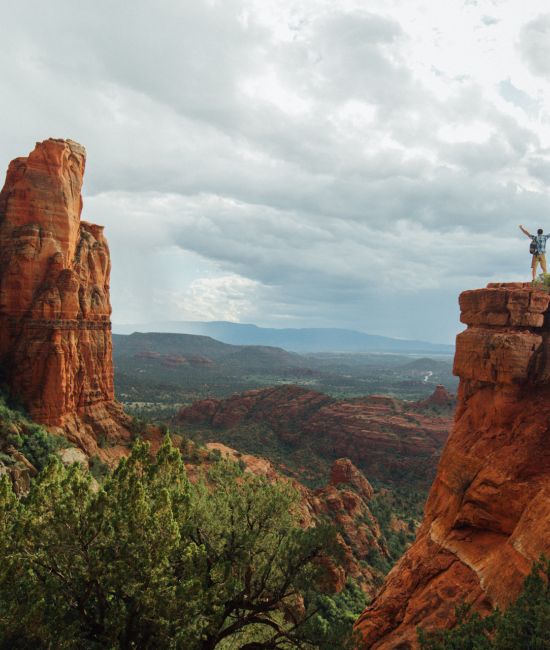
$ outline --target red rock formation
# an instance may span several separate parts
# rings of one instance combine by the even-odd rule
[[[336,460],[331,469],[329,485],[306,493],[306,501],[315,519],[330,520],[340,532],[338,539],[344,550],[343,571],[340,576],[335,572],[335,587],[338,592],[344,585],[346,577],[352,577],[368,596],[373,596],[382,577],[367,563],[370,553],[375,550],[388,559],[388,552],[378,524],[368,505],[373,495],[373,488],[365,477],[348,458]]]
[[[469,327],[458,335],[454,371],[461,378],[454,428],[444,450],[426,507],[424,520],[414,544],[391,572],[383,588],[372,605],[363,613],[356,625],[366,648],[407,650],[416,647],[416,627],[420,625],[427,628],[452,626],[455,622],[454,607],[461,602],[471,602],[476,610],[485,613],[495,606],[506,607],[521,589],[522,583],[532,564],[543,553],[550,554],[550,329],[547,318],[550,296],[527,285],[491,285],[486,289],[465,292],[460,296],[461,320]]]
[[[127,418],[114,400],[109,291],[110,257],[102,227],[80,221],[82,206],[81,189],[85,165],[85,149],[71,140],[49,139],[37,145],[27,158],[17,158],[10,164],[0,198],[0,367],[11,392],[23,401],[33,419],[61,430],[90,454],[98,453],[96,440],[100,435],[115,439],[129,435],[121,425]]]
[[[420,408],[425,408],[434,407],[439,408],[454,409],[456,402],[456,398],[450,393],[447,390],[442,384],[436,386],[434,392],[427,398],[416,403],[416,406]]]
[[[348,457],[372,478],[396,482],[403,476],[415,477],[420,481],[430,481],[434,473],[440,450],[447,436],[452,420],[450,415],[424,412],[418,405],[383,396],[373,396],[347,401],[337,401],[323,394],[290,385],[280,387],[249,391],[224,400],[203,400],[183,409],[178,415],[177,422],[210,426],[217,430],[233,428],[252,423],[263,423],[269,426],[283,442],[299,447],[306,445],[324,458]]]

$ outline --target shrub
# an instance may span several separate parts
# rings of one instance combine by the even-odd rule
[[[0,448],[12,445],[17,449],[39,470],[45,467],[51,455],[58,450],[70,446],[66,439],[49,433],[45,428],[33,422],[21,411],[15,410],[9,406],[5,396],[0,395]]]
[[[550,290],[550,274],[547,274],[541,273],[536,280],[533,281],[533,284],[537,287],[541,289],[548,290],[546,291]]]
[[[38,425],[33,424],[25,428],[25,435],[22,436],[22,443],[19,448],[28,460],[39,470],[43,469],[48,462],[52,454],[59,449],[65,448],[69,445],[66,440],[58,436],[54,436]]]
[[[132,420],[130,424],[130,431],[132,435],[132,440],[135,441],[140,439],[147,431],[148,425],[147,421],[139,417],[135,416]]]
[[[366,596],[355,582],[348,580],[343,590],[338,594],[320,594],[315,596],[314,601],[317,612],[308,624],[309,638],[314,639],[319,650],[345,650],[354,648],[352,633],[353,625],[367,604]]]
[[[102,483],[109,474],[110,471],[108,465],[104,463],[97,455],[90,458],[89,463],[89,470],[91,474],[97,482]]]

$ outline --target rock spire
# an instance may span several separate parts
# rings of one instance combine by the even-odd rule
[[[103,228],[80,220],[82,205],[81,191],[86,159],[85,148],[71,140],[50,139],[37,144],[29,156],[15,159],[9,166],[5,184],[0,194],[0,369],[4,383],[12,395],[19,398],[36,421],[58,429],[91,454],[98,452],[96,441],[101,436],[115,439],[129,435],[123,425],[127,420],[114,398],[109,289],[110,259],[108,246],[103,234]]]

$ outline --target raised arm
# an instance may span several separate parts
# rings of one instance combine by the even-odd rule
[[[524,225],[519,225],[520,230],[527,236],[531,238],[533,236],[522,226]]]

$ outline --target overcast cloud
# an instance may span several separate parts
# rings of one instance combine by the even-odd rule
[[[2,93],[0,140],[3,166],[47,137],[69,137],[87,146],[84,218],[106,225],[113,261],[112,294],[114,323],[186,319],[224,319],[273,326],[342,326],[386,335],[448,342],[458,330],[457,292],[496,281],[529,279],[528,243],[516,226],[550,229],[550,85],[550,13],[547,0],[369,0],[97,0],[87,3],[64,0],[3,2],[0,38]]]

